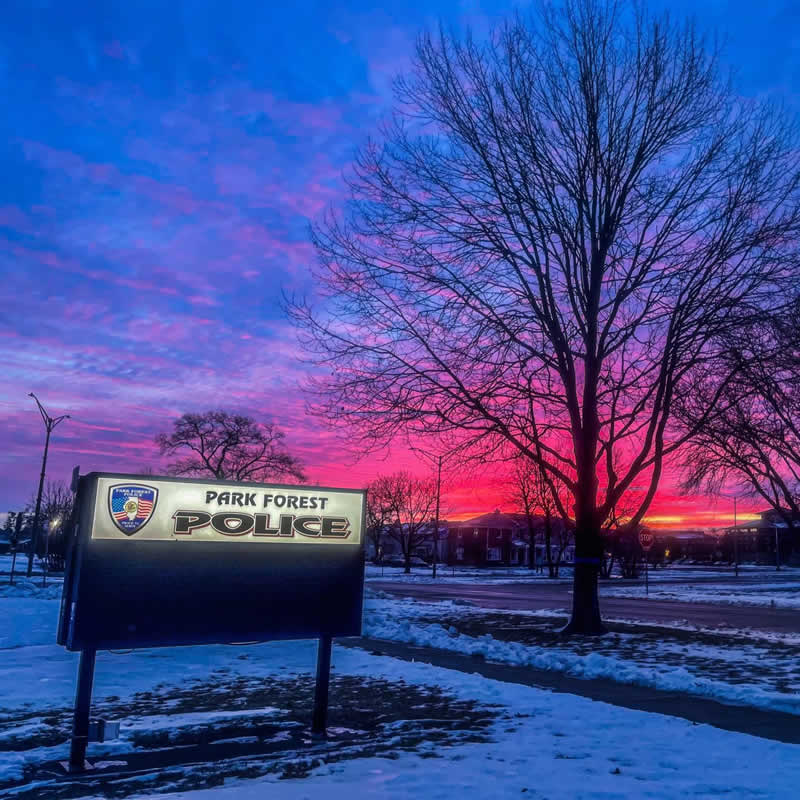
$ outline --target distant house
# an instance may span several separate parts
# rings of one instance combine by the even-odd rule
[[[434,523],[432,522],[422,528],[420,532],[427,536],[424,541],[416,547],[414,555],[421,557],[427,561],[432,562],[434,557],[434,541],[436,538],[436,561],[443,564],[447,561],[448,541],[448,522],[445,520],[439,520],[438,537],[434,537],[433,533],[434,529]]]
[[[655,531],[658,541],[663,544],[665,560],[670,562],[684,560],[693,561],[715,561],[721,556],[719,538],[700,529],[684,529],[682,530],[673,530]]]
[[[402,557],[402,550],[400,542],[392,535],[393,527],[386,525],[383,529],[379,538],[380,553],[376,553],[376,542],[373,536],[367,537],[365,544],[366,558],[370,560],[389,559],[398,559]],[[416,544],[411,555],[429,561],[433,561],[433,552],[434,542],[433,531],[434,525],[432,521],[420,529],[416,536],[419,541],[422,536],[427,537]],[[445,519],[439,522],[439,531],[437,553],[437,560],[441,563],[446,562],[448,545],[448,523]]]
[[[777,563],[782,564],[788,563],[795,564],[800,563],[800,515],[785,512],[785,516],[774,509],[759,512],[759,519],[740,523],[725,529],[724,536],[727,551],[733,549],[734,539],[740,561],[753,561],[757,563],[776,563],[776,551],[778,556]],[[788,523],[786,517],[790,519]]]
[[[475,566],[523,566],[529,563],[531,545],[527,517],[523,514],[508,514],[497,510],[463,521],[450,523],[448,527],[448,563],[452,565]],[[540,517],[534,517],[534,538],[535,558],[540,559],[538,563],[544,563],[544,520]],[[559,548],[559,535],[563,530],[563,522],[555,518],[552,522],[554,536],[551,545],[554,560],[558,558]],[[574,545],[565,546],[561,556],[561,561],[571,563],[574,557]]]

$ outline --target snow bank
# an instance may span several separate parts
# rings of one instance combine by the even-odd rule
[[[46,587],[42,587],[42,577],[31,579],[16,575],[13,584],[9,584],[7,577],[4,583],[0,584],[0,598],[33,598],[49,600],[60,600],[62,592],[63,579],[48,579]]]
[[[496,639],[488,633],[477,637],[461,634],[453,627],[445,627],[430,620],[437,614],[453,613],[454,607],[451,603],[427,604],[379,600],[369,603],[364,622],[364,635],[376,638],[444,649],[497,662],[562,673],[575,677],[588,679],[603,678],[618,682],[712,698],[724,702],[782,711],[800,715],[800,695],[766,690],[746,680],[730,682],[702,676],[684,667],[662,664],[654,666],[652,662],[659,649],[666,654],[672,645],[657,642],[648,654],[648,664],[597,653],[582,654],[568,651],[567,647],[540,647]],[[713,650],[715,657],[724,659],[729,651],[723,648],[688,643],[681,651],[696,658]],[[753,649],[753,654],[739,653],[739,661],[750,661],[755,675],[762,667],[758,651]],[[732,641],[732,648],[743,648],[741,642]],[[471,613],[460,609],[458,614]]]

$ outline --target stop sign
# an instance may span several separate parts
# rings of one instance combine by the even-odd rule
[[[655,539],[654,534],[648,531],[641,531],[638,535],[639,542],[643,550],[647,552],[651,549],[654,543]]]

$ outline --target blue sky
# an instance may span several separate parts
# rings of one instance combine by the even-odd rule
[[[441,22],[460,31],[471,25],[480,33],[525,3],[368,3],[144,2],[6,2],[0,38],[0,79],[6,102],[0,121],[0,303],[0,341],[6,378],[0,384],[0,406],[5,418],[0,449],[0,509],[17,508],[35,491],[43,436],[41,421],[27,393],[35,390],[53,414],[72,413],[53,439],[49,476],[66,480],[72,467],[129,471],[160,464],[151,439],[185,411],[221,407],[273,419],[287,431],[289,444],[305,461],[312,479],[328,483],[341,467],[331,435],[305,416],[297,385],[305,368],[279,304],[280,291],[308,291],[313,256],[307,225],[343,197],[342,171],[391,104],[391,77],[407,68],[417,33]],[[694,13],[700,26],[717,31],[726,42],[725,59],[745,95],[773,97],[800,110],[800,3],[670,3],[674,15]],[[373,477],[377,465],[362,462],[347,472],[353,486]],[[478,494],[476,512],[492,500]]]

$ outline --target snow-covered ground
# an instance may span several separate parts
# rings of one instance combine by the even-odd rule
[[[313,742],[304,734],[315,656],[315,642],[279,642],[245,647],[215,646],[98,654],[94,698],[96,712],[123,722],[119,741],[90,745],[90,757],[111,765],[167,751],[185,752],[196,740],[225,746],[273,748],[245,762],[230,756],[116,780],[107,794],[98,774],[82,783],[57,781],[37,773],[38,764],[64,759],[78,657],[54,645],[59,590],[24,583],[0,593],[0,789],[2,797],[47,800],[72,797],[137,796],[163,792],[172,800],[252,800],[269,797],[293,800],[316,797],[413,798],[618,798],[741,797],[786,798],[794,796],[800,764],[800,748],[654,714],[623,709],[577,697],[488,680],[479,676],[371,654],[362,650],[334,646],[330,742]],[[426,604],[375,596],[367,601],[365,632],[472,652],[482,649],[499,660],[561,658],[564,669],[606,670],[658,671],[636,661],[642,655],[633,634],[593,640],[594,653],[570,652],[531,641],[513,641],[526,624],[539,625],[539,616],[490,612],[496,636],[478,634],[482,613],[453,603]],[[653,654],[653,661],[725,660],[752,671],[750,688],[765,695],[774,690],[757,683],[755,674],[780,667],[778,656],[754,641],[732,639],[727,645],[680,648],[672,639]],[[710,677],[705,694],[726,683]],[[787,648],[786,662],[798,663],[796,651]]]
[[[510,583],[534,581],[568,583],[572,583],[572,569],[568,567],[561,567],[558,579],[549,579],[546,575],[524,567],[478,568],[459,567],[454,569],[445,565],[437,565],[437,581],[448,583]],[[433,582],[431,567],[414,566],[410,574],[405,574],[403,567],[378,566],[368,562],[365,572],[366,581],[392,580],[413,583],[426,583]]]
[[[368,582],[386,580],[420,583],[439,582],[446,584],[453,583],[540,583],[548,585],[572,583],[572,567],[562,566],[556,579],[548,578],[546,571],[538,572],[525,567],[511,567],[481,568],[437,566],[437,577],[434,582],[431,566],[414,566],[410,574],[405,574],[402,567],[383,567],[367,562],[365,575]],[[745,587],[755,582],[782,586],[793,583],[800,585],[800,568],[784,567],[777,573],[774,567],[759,565],[740,565],[740,578],[735,580],[733,567],[721,566],[676,565],[649,570],[649,582],[651,586],[662,584],[691,584],[695,582],[729,580],[735,586]],[[602,591],[635,588],[640,584],[644,594],[644,574],[636,581],[630,581],[620,578],[616,573],[612,579],[601,581]]]
[[[460,744],[429,752],[372,757],[329,766],[320,766],[305,780],[292,781],[258,780],[191,793],[191,800],[260,800],[265,797],[296,800],[324,797],[334,800],[349,800],[354,794],[361,798],[448,800],[458,798],[569,798],[573,800],[620,798],[708,798],[723,795],[731,797],[790,798],[796,791],[796,771],[800,766],[800,747],[727,732],[660,715],[630,711],[568,695],[558,695],[418,664],[404,665],[400,674],[405,681],[437,685],[456,696],[503,707],[491,731],[492,743]],[[374,658],[340,666],[377,672],[388,677],[397,674],[397,661]],[[173,800],[190,796],[182,792],[164,796]]]
[[[704,584],[688,581],[684,584],[650,586],[649,597],[653,599],[764,607],[800,609],[800,578],[795,574],[790,578],[785,578],[778,582],[761,581],[757,583],[746,583],[733,581],[722,583]],[[602,590],[605,596],[641,598],[645,597],[645,586],[616,586]]]
[[[375,599],[368,599],[364,630],[371,637],[451,650],[497,662],[527,666],[583,678],[606,678],[619,682],[713,698],[725,702],[800,714],[800,637],[793,634],[763,634],[756,632],[627,624],[621,631],[597,639],[563,638],[554,633],[553,621],[564,616],[553,612],[492,611],[465,606],[456,602],[422,603],[381,594]]]

